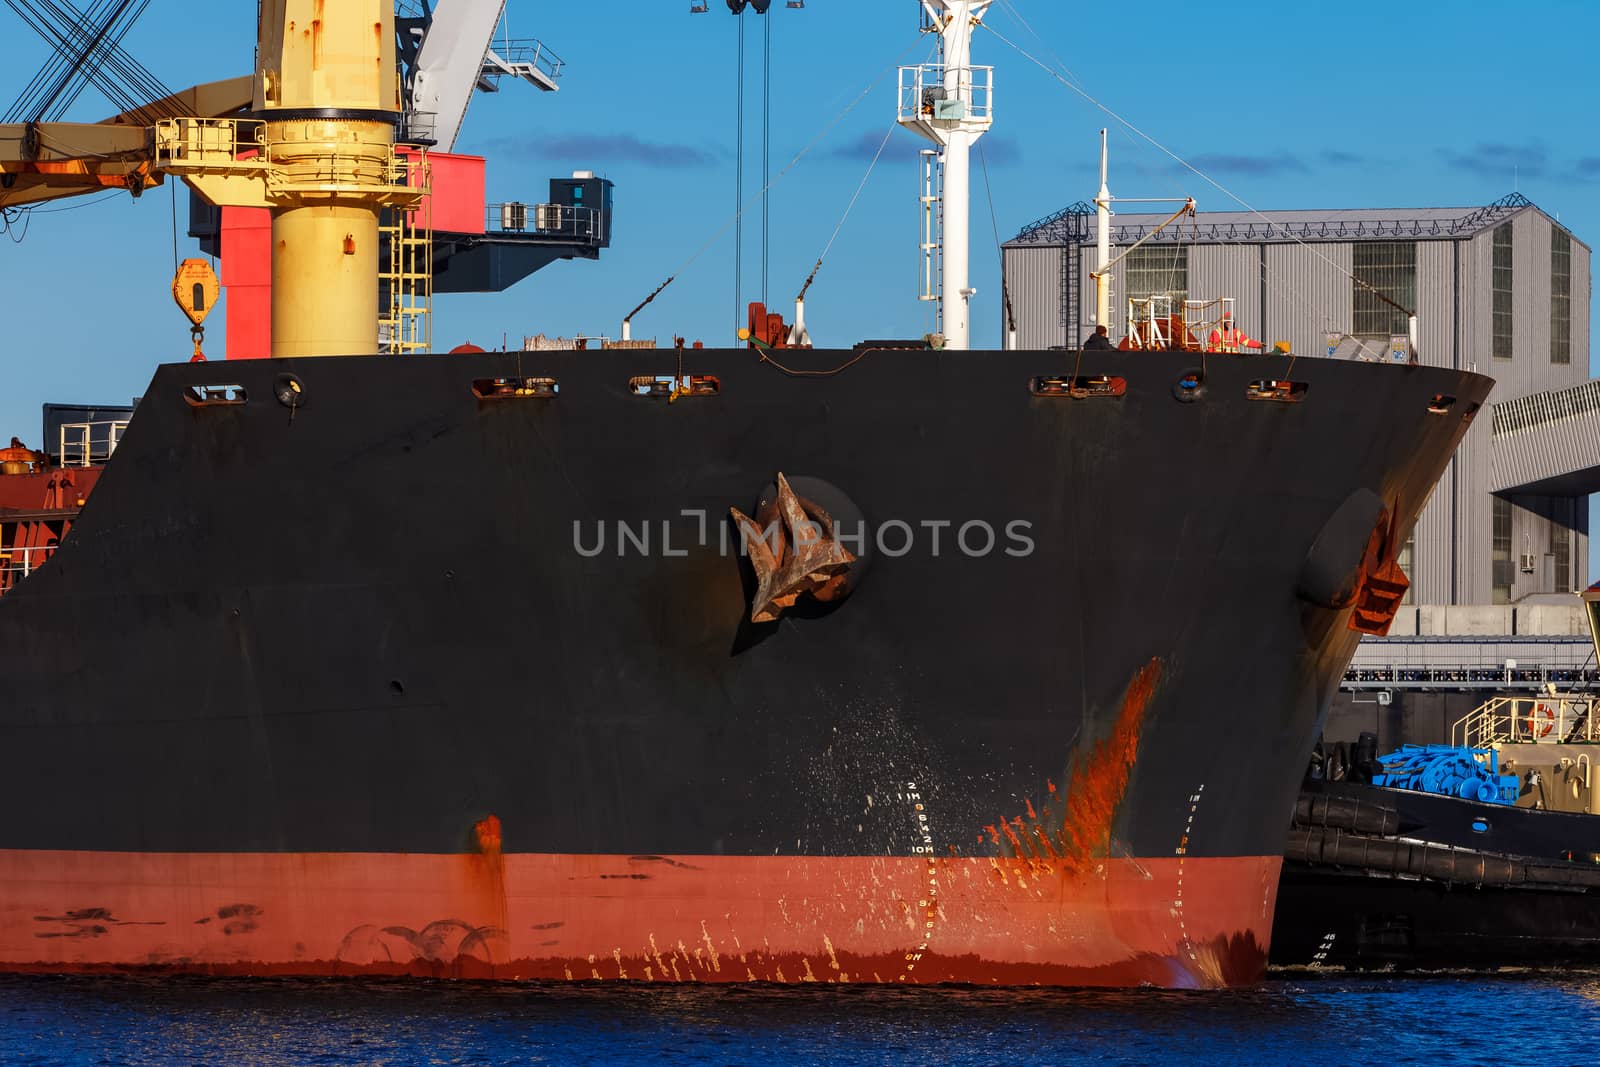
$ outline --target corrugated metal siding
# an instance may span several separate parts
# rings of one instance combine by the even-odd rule
[[[1539,393],[1494,405],[1493,462],[1494,469],[1487,487],[1492,491],[1506,491],[1581,469],[1600,467],[1600,378],[1564,390]]]
[[[1490,556],[1492,525],[1491,496],[1481,488],[1487,473],[1488,438],[1488,417],[1477,419],[1459,447],[1453,461],[1459,468],[1456,526],[1456,542],[1454,548],[1455,576],[1455,602],[1463,604],[1485,604],[1491,601],[1491,567]]]
[[[1099,265],[1099,254],[1092,245],[1079,245],[1078,250],[1078,306],[1083,308],[1083,321],[1077,329],[1086,337],[1094,323],[1094,278],[1090,278],[1090,270]],[[1110,304],[1110,322],[1106,325],[1113,339],[1117,338],[1117,323],[1122,322],[1122,316],[1117,311],[1117,294],[1114,287]],[[1114,248],[1112,256],[1118,253]]]
[[[1571,288],[1573,368],[1576,374],[1587,376],[1590,368],[1591,312],[1593,298],[1592,285],[1592,259],[1590,251],[1574,239],[1572,246],[1571,265],[1572,273]]]
[[[1474,369],[1498,379],[1493,402],[1585,382],[1589,369],[1592,286],[1590,250],[1576,239],[1572,247],[1573,363],[1568,367],[1549,362],[1549,219],[1531,208],[1511,217],[1515,228],[1516,348],[1512,361],[1492,361],[1492,228],[1469,240],[1418,241],[1418,299],[1420,356],[1427,364]],[[1310,248],[1285,242],[1266,245],[1267,305],[1262,309],[1259,244],[1190,244],[1189,290],[1192,297],[1234,296],[1245,327],[1268,342],[1287,339],[1300,354],[1322,355],[1326,330],[1348,330],[1352,324],[1353,284],[1345,273],[1353,262],[1352,244],[1325,240]],[[1488,603],[1491,598],[1492,499],[1488,491],[1494,472],[1489,408],[1474,423],[1416,527],[1414,582],[1417,603]],[[1007,248],[1008,271],[1018,251],[1035,254],[1011,280],[1024,344],[1058,344],[1067,341],[1061,323],[1060,257],[1065,253],[1082,258],[1078,276],[1081,307],[1092,313],[1095,292],[1088,274],[1096,258],[1093,246]],[[1573,537],[1574,580],[1588,581],[1587,534]],[[1513,551],[1520,554],[1525,534],[1546,545],[1550,522],[1541,518],[1542,527],[1517,527]],[[1125,296],[1116,285],[1112,305],[1113,335],[1120,333]]]
[[[1268,306],[1266,313],[1275,340],[1289,340],[1294,352],[1310,355],[1322,355],[1326,352],[1325,333],[1330,329],[1349,331],[1353,314],[1353,296],[1352,283],[1346,272],[1351,270],[1353,257],[1350,245],[1329,243],[1310,247],[1298,245],[1269,245],[1266,254]]]
[[[1418,352],[1420,361],[1429,366],[1449,367],[1453,365],[1455,320],[1455,281],[1453,267],[1456,241],[1429,241],[1417,243],[1417,278]]]
[[[1550,226],[1537,212],[1525,211],[1513,219],[1514,299],[1515,332],[1514,345],[1519,393],[1538,391],[1541,379],[1548,380],[1548,374],[1560,375],[1562,368],[1550,364],[1550,296],[1548,287],[1550,272]],[[1568,384],[1562,375],[1562,384]]]
[[[1455,494],[1459,476],[1454,459],[1435,488],[1417,526],[1414,547],[1414,602],[1421,604],[1451,604],[1460,582],[1455,570],[1461,565],[1457,517],[1458,501]],[[1418,354],[1424,365],[1451,367],[1459,356],[1456,348],[1457,314],[1456,241],[1426,241],[1417,243],[1417,280]]]
[[[1491,473],[1491,412],[1487,404],[1470,427],[1452,462],[1457,469],[1456,482],[1455,604],[1485,604],[1491,601],[1492,499],[1485,489]],[[1486,233],[1456,245],[1460,271],[1460,318],[1458,323],[1460,360],[1463,368],[1493,375],[1490,357],[1492,234]],[[1498,397],[1501,388],[1497,384],[1491,399]]]
[[[1514,361],[1496,361],[1492,358],[1492,231],[1476,236],[1465,244],[1462,259],[1462,288],[1465,317],[1462,327],[1462,348],[1463,368],[1492,376],[1498,382],[1492,399],[1499,400],[1514,395],[1514,385],[1504,378]]]
[[[1262,323],[1260,258],[1259,245],[1194,245],[1189,250],[1189,295],[1191,299],[1208,300],[1232,297],[1240,325],[1254,337],[1267,341]]]
[[[1586,584],[1577,569],[1570,575],[1567,586],[1558,589],[1555,583],[1554,534],[1558,523],[1564,524],[1568,509],[1565,499],[1539,496],[1514,499],[1512,549],[1514,561],[1513,601],[1534,593],[1569,592]],[[1523,554],[1533,555],[1533,569],[1531,573],[1523,571]],[[1572,549],[1576,553],[1578,538],[1574,537]],[[1580,501],[1580,506],[1587,508],[1586,502]],[[1578,563],[1574,554],[1570,562]]]
[[[1451,535],[1451,504],[1450,481],[1448,473],[1433,493],[1413,531],[1412,602],[1420,604],[1450,604],[1450,574],[1453,563],[1453,539]]]
[[[1062,250],[1058,247],[1041,246],[1021,248],[1013,247],[1004,249],[1004,266],[1007,286],[1017,318],[1019,348],[1038,349],[1067,343],[1058,314],[1039,314],[1040,309],[1057,309],[1060,303],[1060,273]],[[999,308],[1002,337],[1006,327],[1004,306]]]
[[[1588,378],[1588,361],[1580,361],[1576,331],[1574,335],[1574,358],[1570,366],[1550,363],[1550,221],[1535,209],[1526,208],[1509,220],[1513,235],[1513,357],[1509,360],[1492,359],[1493,293],[1492,257],[1493,229],[1471,239],[1472,287],[1479,298],[1468,334],[1481,372],[1493,376],[1498,384],[1493,398],[1497,403],[1536,392],[1579,384]],[[1576,264],[1578,250],[1575,244],[1573,260]]]
[[[1511,511],[1512,521],[1511,555],[1513,560],[1511,598],[1513,602],[1534,591],[1538,586],[1540,564],[1542,560],[1537,537],[1538,516],[1525,509],[1527,501],[1514,499]],[[1525,554],[1531,554],[1534,558],[1533,572],[1525,575],[1522,570],[1521,557]]]

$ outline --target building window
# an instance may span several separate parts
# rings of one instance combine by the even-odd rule
[[[1564,365],[1571,363],[1571,236],[1558,228],[1552,227],[1551,254],[1551,363]]]
[[[1167,296],[1171,298],[1174,312],[1179,310],[1187,295],[1188,245],[1165,245],[1151,243],[1132,250],[1123,261],[1122,268],[1124,279],[1123,291],[1125,299],[1142,299],[1154,296]]]
[[[1552,529],[1552,553],[1554,560],[1554,592],[1571,592],[1573,587],[1571,565],[1571,529],[1559,520]]]
[[[1357,242],[1353,247],[1353,335],[1386,338],[1409,332],[1408,314],[1390,305],[1383,297],[1405,309],[1416,308],[1417,275],[1415,242]]]
[[[1495,495],[1492,499],[1492,604],[1510,604],[1514,562],[1511,557],[1512,531],[1512,506],[1509,500]]]
[[[1513,223],[1507,222],[1495,228],[1493,233],[1492,284],[1493,314],[1492,333],[1492,358],[1508,360],[1513,357]]]

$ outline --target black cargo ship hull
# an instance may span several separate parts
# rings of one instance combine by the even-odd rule
[[[1327,527],[1353,495],[1376,494],[1408,529],[1490,382],[1458,371],[1298,360],[1292,376],[1310,386],[1298,404],[1246,399],[1249,382],[1286,374],[1283,357],[1210,357],[1200,400],[1174,398],[1192,353],[782,352],[783,369],[746,350],[307,360],[161,367],[74,533],[48,566],[0,602],[0,735],[12,756],[0,792],[0,966],[53,969],[142,966],[263,971],[489,969],[492,973],[794,979],[800,969],[869,978],[1197,984],[1250,980],[1262,966],[1283,829],[1317,725],[1358,637],[1343,610],[1306,598],[1308,556],[1352,553]],[[854,553],[848,596],[827,605],[803,597],[774,624],[750,621],[756,578],[728,509],[753,512],[780,472],[833,513]],[[1122,397],[1034,396],[1030,378],[1076,374],[1125,377]],[[636,396],[634,376],[715,375],[717,395]],[[494,379],[553,378],[556,395],[492,396]],[[681,966],[651,949],[661,940],[684,947]]]

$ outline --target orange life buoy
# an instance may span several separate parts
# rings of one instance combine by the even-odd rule
[[[1530,735],[1536,738],[1542,738],[1550,735],[1555,726],[1556,718],[1556,713],[1548,703],[1540,702],[1535,704],[1527,717],[1527,724]]]

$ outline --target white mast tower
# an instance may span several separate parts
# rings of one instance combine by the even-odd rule
[[[992,0],[922,0],[926,29],[941,36],[939,63],[899,68],[899,123],[934,143],[938,149],[923,152],[923,287],[920,299],[937,302],[940,326],[948,348],[970,348],[970,298],[976,291],[969,286],[969,151],[974,142],[992,126],[992,67],[973,67],[970,63],[972,35]]]

